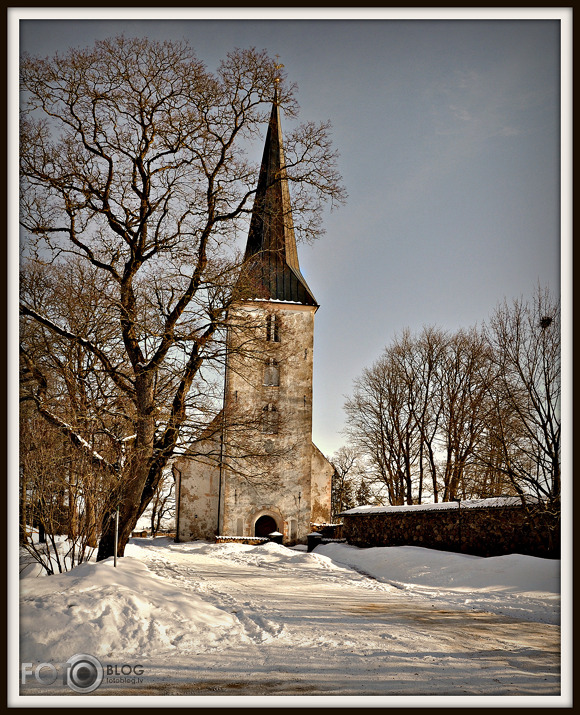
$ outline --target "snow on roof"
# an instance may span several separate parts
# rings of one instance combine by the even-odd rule
[[[288,300],[277,299],[271,298],[248,298],[246,302],[272,302],[283,303],[298,304],[302,304],[298,301]]]
[[[522,503],[520,497],[493,497],[491,498],[466,500],[459,502],[449,502],[429,503],[413,505],[385,506],[375,506],[365,505],[341,512],[338,516],[363,514],[398,513],[405,511],[448,510],[462,508],[493,508],[509,506],[520,506]]]

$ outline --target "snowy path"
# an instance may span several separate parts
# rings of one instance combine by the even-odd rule
[[[21,659],[64,663],[73,653],[93,654],[104,664],[121,663],[144,666],[141,685],[105,680],[94,693],[78,697],[149,695],[214,696],[427,696],[448,698],[452,696],[559,696],[560,686],[558,563],[514,555],[491,560],[407,547],[374,550],[330,545],[311,553],[270,544],[254,547],[237,544],[175,543],[165,540],[134,539],[116,569],[111,560],[97,564],[85,564],[62,576],[21,580]],[[75,696],[71,690],[55,683],[49,687],[32,682],[21,688],[21,694]],[[358,572],[344,563],[374,574],[376,578]]]
[[[199,546],[183,551],[184,546],[170,547],[171,559],[166,558],[167,549],[148,548],[142,555],[152,572],[189,589],[216,606],[235,614],[240,626],[238,644],[210,654],[190,654],[184,663],[177,657],[170,677],[166,667],[156,667],[154,655],[148,665],[147,692],[159,694],[315,695],[553,695],[559,692],[559,627],[472,610],[459,610],[453,602],[447,607],[440,601],[414,595],[337,565],[322,555],[287,551],[280,557],[275,547],[240,551],[238,546],[222,547],[220,559],[214,547]]]

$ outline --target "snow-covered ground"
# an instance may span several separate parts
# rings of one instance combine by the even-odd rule
[[[77,700],[85,706],[120,703],[144,706],[183,706],[191,699],[193,704],[240,706],[252,704],[367,706],[406,704],[435,706],[508,705],[562,705],[560,638],[560,562],[518,555],[485,558],[410,547],[360,549],[343,544],[326,544],[307,554],[304,547],[288,548],[271,543],[258,546],[199,542],[176,544],[166,538],[132,540],[115,568],[112,560],[83,564],[63,575],[40,578],[32,567],[20,581],[20,662],[27,665],[26,685],[21,685],[18,706],[37,702],[36,695],[50,695],[70,706]],[[103,682],[92,694],[77,694],[63,682],[66,661],[80,653],[98,659],[103,668]],[[50,663],[39,672],[40,683],[33,673],[39,663]]]

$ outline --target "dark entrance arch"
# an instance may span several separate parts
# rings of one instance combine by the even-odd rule
[[[277,524],[273,517],[267,515],[263,515],[256,521],[255,526],[255,537],[267,537],[271,533],[277,530]]]

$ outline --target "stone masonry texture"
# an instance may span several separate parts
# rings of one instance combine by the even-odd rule
[[[392,546],[410,545],[488,557],[516,553],[547,558],[560,558],[560,522],[555,516],[542,511],[515,506],[443,510],[413,511],[399,514],[385,513],[343,515],[342,535],[349,544],[361,547]]]

